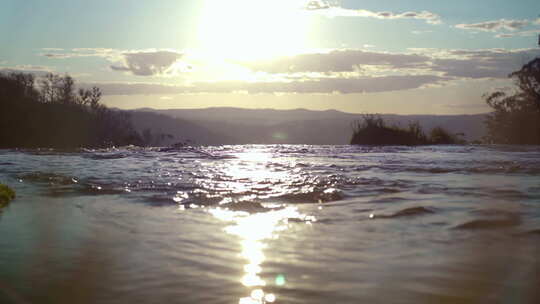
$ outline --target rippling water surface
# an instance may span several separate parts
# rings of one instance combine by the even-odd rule
[[[16,189],[18,198],[0,212],[0,303],[540,303],[540,147],[439,146],[435,147],[259,146],[192,147],[178,150],[131,148],[69,152],[44,150],[16,151],[0,150],[0,181]]]

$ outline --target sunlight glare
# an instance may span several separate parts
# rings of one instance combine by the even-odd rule
[[[245,287],[252,288],[259,288],[253,290],[250,297],[241,298],[239,303],[253,303],[274,302],[277,297],[273,294],[265,294],[261,288],[267,285],[266,281],[261,277],[262,265],[266,258],[263,251],[268,246],[263,240],[277,238],[277,232],[282,231],[288,228],[288,220],[292,218],[299,219],[307,222],[317,220],[313,217],[300,213],[296,207],[289,206],[282,209],[259,213],[250,214],[250,213],[219,208],[215,208],[208,210],[216,218],[233,223],[225,228],[226,232],[241,238],[241,246],[242,250],[241,255],[247,262],[244,266],[244,275],[240,281]],[[276,278],[274,283],[278,286],[284,286],[286,283],[285,276],[281,274]]]
[[[198,42],[201,48],[214,54],[216,58],[237,59],[258,59],[281,55],[291,54],[305,47],[307,40],[309,25],[309,18],[302,9],[307,5],[305,0],[206,0],[203,5],[203,9],[198,28]]]

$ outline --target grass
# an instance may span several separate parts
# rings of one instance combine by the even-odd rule
[[[14,199],[15,197],[15,193],[12,189],[5,185],[1,184],[0,185],[0,209],[8,205],[10,201]]]

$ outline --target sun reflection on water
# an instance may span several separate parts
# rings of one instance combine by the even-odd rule
[[[254,203],[253,206],[262,206],[255,213],[235,208],[235,201],[226,201],[216,208],[209,209],[210,213],[217,218],[231,224],[225,228],[226,233],[240,237],[241,252],[240,256],[246,261],[243,267],[243,276],[239,279],[242,285],[249,289],[247,296],[239,299],[240,304],[274,303],[277,299],[276,294],[264,292],[264,288],[269,286],[281,287],[286,284],[285,275],[281,274],[276,277],[264,279],[262,266],[266,259],[264,251],[268,249],[268,240],[277,239],[280,233],[288,228],[290,218],[297,222],[302,221],[308,224],[317,220],[312,216],[308,216],[300,213],[297,207],[278,204],[264,204]],[[231,177],[234,182],[230,182],[225,185],[232,192],[242,192],[247,190],[258,191],[254,184],[270,180],[278,180],[291,178],[286,173],[268,169],[268,165],[271,164],[272,154],[255,150],[247,153],[238,153],[237,157],[238,161],[223,167],[223,173]],[[250,201],[244,196],[239,205],[249,209]],[[256,193],[253,198],[262,197],[260,193]]]
[[[234,211],[221,208],[216,208],[208,211],[219,219],[232,223],[224,229],[228,233],[240,237],[242,250],[241,255],[246,261],[244,268],[244,274],[240,281],[243,285],[251,290],[249,296],[240,299],[239,303],[243,304],[254,303],[273,303],[276,299],[276,295],[269,293],[265,293],[263,289],[268,284],[276,284],[276,286],[281,286],[285,285],[285,276],[281,275],[269,282],[265,281],[261,275],[263,270],[262,265],[266,258],[263,251],[269,246],[263,241],[278,238],[278,233],[287,229],[289,224],[287,220],[292,219],[301,220],[307,222],[315,221],[314,217],[301,214],[296,207],[287,206],[279,209],[268,209],[271,211],[251,214],[243,211]]]

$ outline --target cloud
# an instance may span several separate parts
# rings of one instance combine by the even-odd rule
[[[357,70],[359,66],[372,65],[382,65],[392,69],[409,68],[414,68],[421,64],[427,62],[430,58],[424,55],[377,52],[372,52],[355,49],[344,49],[321,53],[311,53],[279,58],[273,60],[248,62],[241,63],[245,66],[255,71],[261,71],[271,73],[319,72],[317,73],[343,72],[351,72]]]
[[[184,54],[172,51],[142,51],[140,52],[127,52],[122,54],[123,59],[122,65],[112,65],[110,66],[112,70],[129,72],[138,76],[150,76],[168,74],[174,73],[177,69],[175,69],[175,65]]]
[[[487,49],[485,50],[449,50],[433,55],[430,65],[431,71],[440,72],[446,76],[464,78],[506,78],[512,72],[518,69],[527,62],[536,57],[540,56],[540,49],[519,49],[515,50],[495,49]]]
[[[63,59],[76,57],[71,54],[65,54],[49,53],[45,53],[40,55],[53,59]]]
[[[33,74],[37,76],[42,76],[48,73],[54,72],[54,69],[52,67],[37,65],[15,65],[17,66],[8,67],[4,67],[0,68],[0,73],[22,72],[27,73]]]
[[[540,55],[540,49],[518,49],[514,50],[496,49],[474,50],[416,49],[411,53],[397,53],[371,52],[355,49],[348,49],[317,53],[300,54],[295,56],[279,58],[273,61],[244,63],[255,72],[268,76],[247,81],[241,80],[197,81],[180,85],[167,85],[159,83],[111,83],[91,84],[100,86],[106,95],[148,95],[199,94],[203,93],[214,94],[241,92],[252,94],[269,94],[286,93],[309,94],[319,93],[328,94],[337,92],[342,94],[367,93],[408,90],[440,85],[446,85],[456,80],[477,79],[507,79],[508,74],[518,69],[529,60]],[[137,56],[126,56],[126,60],[131,60],[130,64],[137,67],[125,67],[121,70],[143,74],[164,73],[173,60],[181,59],[181,54],[157,56],[137,53]],[[375,71],[372,73],[363,73],[362,70]],[[139,65],[146,65],[143,69]]]
[[[540,56],[540,49],[518,49],[514,50],[496,49],[473,50],[419,49],[410,50],[414,53],[397,53],[371,52],[355,49],[346,49],[319,53],[310,53],[276,59],[272,61],[243,63],[254,72],[269,76],[248,81],[240,80],[196,81],[179,85],[168,85],[160,83],[112,83],[90,84],[100,86],[106,95],[154,95],[169,96],[175,94],[219,94],[241,92],[252,94],[274,94],[285,93],[308,94],[325,94],[338,93],[345,94],[399,91],[449,84],[456,80],[479,79],[507,79],[508,74],[518,69],[530,59]],[[134,57],[126,55],[126,60],[131,60],[131,64],[150,64],[142,74],[163,73],[173,60],[182,59],[180,54],[163,56],[162,61],[154,61],[156,57],[138,54]],[[125,70],[132,72],[142,72],[141,67],[131,68],[126,66]],[[374,73],[362,73],[362,70],[375,71]]]
[[[477,50],[465,50],[413,49],[413,53],[392,53],[367,51],[356,49],[346,49],[342,50],[335,50],[323,53],[310,53],[287,57],[283,57],[267,61],[244,62],[240,63],[256,72],[262,72],[272,74],[279,74],[292,75],[304,73],[318,73],[330,78],[335,77],[347,78],[356,77],[362,74],[368,76],[386,76],[399,74],[414,75],[422,74],[427,75],[437,75],[447,77],[470,78],[506,78],[509,73],[518,69],[526,62],[540,55],[540,49],[527,49],[509,50],[499,49]],[[345,72],[347,76],[338,74]]]
[[[336,92],[344,94],[361,93],[368,93],[414,89],[437,84],[450,79],[433,75],[413,75],[408,76],[365,77],[357,78],[327,78],[307,80],[302,80],[286,82],[249,82],[237,81],[203,82],[194,83],[190,85],[181,86],[145,83],[114,83],[86,84],[86,86],[96,86],[100,87],[105,95],[125,95],[182,94],[205,93],[222,93],[245,92],[252,94],[297,93],[299,94],[312,93],[334,93]]]
[[[510,33],[501,33],[494,36],[497,38],[505,38],[520,37],[524,37],[535,36],[539,34],[540,34],[540,29],[536,29],[538,30],[532,30],[522,31]]]
[[[410,49],[406,52],[396,53],[362,49],[336,49],[310,52],[264,60],[248,61],[226,61],[224,65],[189,53],[184,54],[173,50],[157,50],[123,51],[104,49],[75,49],[57,54],[77,54],[77,56],[101,56],[110,62],[111,70],[142,76],[155,76],[188,75],[179,73],[189,70],[188,62],[201,67],[186,77],[171,78],[169,82],[184,83],[184,85],[165,85],[157,83],[114,84],[104,83],[105,92],[112,95],[135,94],[155,94],[166,95],[177,94],[246,92],[254,94],[261,93],[326,93],[339,92],[345,94],[367,92],[376,92],[406,90],[436,85],[444,85],[456,80],[492,78],[497,79],[506,79],[508,75],[533,58],[540,56],[540,48],[505,50],[503,49],[462,50],[458,49]]]
[[[477,30],[490,32],[494,32],[504,30],[513,31],[518,30],[528,25],[531,22],[528,20],[511,20],[501,19],[499,20],[495,20],[469,24],[458,24],[454,27],[467,30]]]
[[[337,6],[333,6],[329,5],[325,2],[317,1],[311,1],[306,8],[308,10],[320,15],[331,17],[367,17],[381,19],[386,19],[390,20],[395,19],[414,19],[423,20],[430,24],[438,24],[442,23],[441,19],[439,15],[428,11],[421,11],[419,12],[409,11],[401,13],[397,13],[385,11],[381,12],[377,12],[361,9],[349,9]]]
[[[139,76],[157,76],[172,75],[180,71],[191,69],[188,65],[182,65],[179,61],[183,54],[173,50],[158,50],[154,49],[146,50],[134,50],[130,51],[106,48],[75,48],[70,50],[54,50],[56,51],[40,54],[43,56],[53,59],[63,59],[87,57],[96,57],[103,58],[112,63],[110,66],[111,70],[116,71],[127,72]]]
[[[484,103],[476,103],[472,104],[464,103],[466,104],[460,103],[462,104],[453,103],[455,104],[446,104],[442,105],[443,107],[455,109],[479,109],[488,108],[488,106]]]
[[[434,31],[426,30],[422,30],[424,31],[418,30],[414,30],[410,32],[413,34],[418,35],[419,35],[427,33],[431,33]]]
[[[112,61],[117,60],[122,52],[121,50],[106,48],[77,48],[69,50],[57,49],[50,49],[43,49],[51,52],[43,53],[39,55],[54,59],[66,59],[70,58],[91,57],[98,57],[105,58]]]
[[[323,1],[320,0],[316,1],[309,1],[306,5],[305,9],[308,10],[313,10],[328,9],[332,7],[328,1]]]

